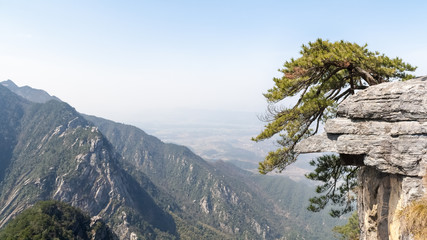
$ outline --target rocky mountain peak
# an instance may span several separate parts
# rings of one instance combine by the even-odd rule
[[[13,88],[18,88],[18,87],[12,80],[8,79],[8,80],[1,82],[0,83],[2,85],[10,89]]]
[[[422,179],[426,175],[427,165],[427,77],[420,77],[404,82],[392,82],[376,85],[359,92],[345,100],[338,108],[338,118],[327,120],[324,134],[311,137],[297,145],[297,151],[301,153],[314,152],[338,152],[344,164],[362,166],[359,172],[358,209],[359,213],[359,219],[362,229],[362,239],[410,239],[410,234],[405,231],[399,218],[399,212],[410,203],[423,197],[427,192]]]
[[[35,89],[28,86],[19,87],[11,80],[5,80],[7,81],[0,82],[0,85],[2,85],[9,89],[13,92],[22,97],[32,102],[40,103],[44,103],[48,101],[53,100],[61,101],[60,99],[54,96],[49,95],[46,91],[38,89]]]

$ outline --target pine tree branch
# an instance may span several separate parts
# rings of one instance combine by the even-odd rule
[[[363,78],[370,86],[378,84],[383,82],[383,79],[376,79],[368,72],[360,67],[356,67],[358,66],[354,67],[354,68],[357,72],[359,76]]]

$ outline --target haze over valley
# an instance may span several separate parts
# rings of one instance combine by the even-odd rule
[[[301,237],[327,239],[331,237],[331,228],[341,221],[327,215],[299,211],[306,205],[300,200],[309,198],[313,190],[306,185],[281,177],[260,176],[240,169],[223,161],[207,162],[183,146],[165,143],[135,127],[88,115],[80,115],[70,106],[54,97],[34,102],[47,92],[26,87],[25,93],[11,81],[0,83],[0,99],[3,131],[5,135],[2,152],[4,157],[1,162],[5,170],[1,176],[0,189],[1,223],[2,227],[19,212],[41,200],[55,199],[63,201],[81,209],[93,216],[102,217],[121,240],[133,237],[155,239],[233,239],[237,238],[264,239],[297,238]]]
[[[304,176],[315,168],[308,161],[321,155],[309,153],[293,158],[295,144],[311,134],[309,129],[328,112],[333,118],[336,101],[371,85],[407,76],[399,71],[410,71],[417,76],[427,75],[426,18],[427,1],[367,1],[350,2],[334,1],[242,1],[81,1],[15,1],[0,1],[0,239],[68,239],[75,235],[86,240],[152,240],[232,239],[257,240],[328,240],[339,237],[333,227],[345,224],[350,216],[350,210],[337,219],[330,216],[331,200],[339,207],[355,207],[356,185],[356,170],[331,156],[319,168],[328,174],[314,173],[310,177],[324,182],[315,182]],[[270,111],[270,128],[260,118]],[[394,72],[397,65],[398,75],[382,76]],[[319,133],[323,132],[323,123],[319,123]],[[297,103],[305,106],[291,109]],[[286,166],[283,172],[276,171]]]

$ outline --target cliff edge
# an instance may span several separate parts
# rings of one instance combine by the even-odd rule
[[[423,182],[423,178],[426,178],[427,160],[427,75],[403,82],[389,82],[373,86],[358,92],[341,103],[338,109],[337,118],[328,120],[325,125],[325,133],[308,138],[297,145],[296,151],[301,153],[322,152],[335,152],[339,154],[344,164],[361,166],[358,178],[358,211],[361,230],[361,239],[413,239],[412,233],[407,232],[401,211],[412,202],[423,198],[427,192],[427,187]]]

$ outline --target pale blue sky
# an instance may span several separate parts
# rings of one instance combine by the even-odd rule
[[[231,1],[42,1],[0,0],[0,81],[10,79],[19,85],[28,85],[48,91],[74,106],[79,111],[125,122],[144,117],[145,112],[152,114],[179,109],[198,109],[240,111],[262,113],[267,105],[262,94],[273,85],[272,78],[278,75],[277,69],[287,60],[298,55],[301,45],[320,37],[334,41],[343,39],[361,44],[368,43],[370,49],[379,51],[393,57],[398,56],[419,68],[415,75],[427,75],[427,1]]]

